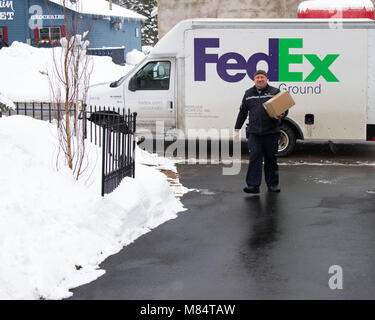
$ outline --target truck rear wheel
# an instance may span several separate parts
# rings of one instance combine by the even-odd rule
[[[290,155],[293,151],[295,147],[296,143],[296,135],[294,131],[291,127],[284,123],[281,127],[280,133],[280,137],[278,149],[278,156],[280,157],[284,157]]]

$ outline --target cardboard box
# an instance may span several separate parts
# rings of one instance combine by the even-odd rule
[[[290,108],[296,104],[288,91],[282,91],[266,102],[263,105],[267,112],[270,117],[275,118],[279,116],[283,113]]]

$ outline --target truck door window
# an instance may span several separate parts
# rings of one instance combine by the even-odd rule
[[[140,70],[136,73],[135,78],[136,90],[169,90],[170,82],[170,72],[171,66],[170,62],[164,61],[155,61],[147,64]]]

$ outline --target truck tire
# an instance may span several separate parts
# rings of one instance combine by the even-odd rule
[[[284,157],[290,155],[293,151],[295,147],[296,143],[296,135],[294,131],[291,127],[284,123],[281,125],[280,136],[278,151],[278,156],[280,157]]]

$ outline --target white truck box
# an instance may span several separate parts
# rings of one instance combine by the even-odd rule
[[[88,104],[112,107],[126,107],[138,113],[137,124],[140,132],[146,128],[155,132],[155,121],[163,121],[164,131],[170,133],[177,128],[189,138],[189,130],[233,130],[244,92],[254,84],[251,78],[256,69],[268,70],[270,85],[289,91],[296,103],[283,122],[279,151],[281,155],[289,154],[294,148],[296,139],[317,140],[375,140],[375,21],[363,19],[328,20],[322,19],[285,19],[281,20],[235,19],[195,19],[182,21],[161,39],[146,58],[127,75],[112,85],[104,84],[90,88]]]

